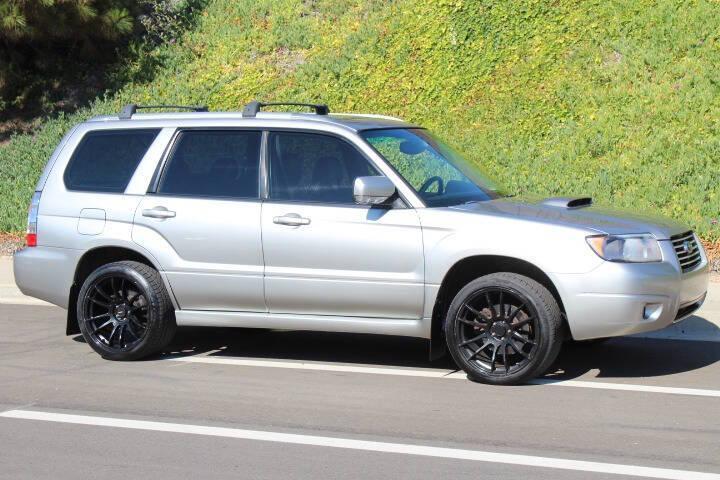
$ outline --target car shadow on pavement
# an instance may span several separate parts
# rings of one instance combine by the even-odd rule
[[[375,366],[458,370],[449,354],[433,362],[428,359],[428,341],[412,338],[376,335],[299,331],[286,331],[255,329],[186,327],[179,330],[173,342],[165,351],[164,356],[180,356],[206,354],[213,357],[258,358],[280,360],[371,365]],[[627,378],[664,376],[696,370],[720,362],[720,342],[702,342],[630,337],[620,337],[595,344],[567,343],[547,376],[556,379],[573,379],[593,371],[596,378],[611,377]]]
[[[176,356],[206,354],[215,357],[259,358],[315,362],[361,364],[392,367],[434,368],[456,370],[457,368],[451,358],[447,356],[435,361],[429,361],[428,342],[422,339],[395,336],[301,331],[286,331],[259,329],[184,327],[179,330],[171,345],[166,350],[166,354]]]
[[[556,379],[573,379],[592,371],[597,371],[593,376],[597,378],[606,378],[610,377],[621,378],[657,377],[693,371],[713,364],[720,361],[720,342],[659,339],[654,338],[618,337],[594,344],[572,343],[565,344],[562,352],[548,375]]]

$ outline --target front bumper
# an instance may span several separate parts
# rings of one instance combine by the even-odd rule
[[[692,271],[683,273],[677,263],[673,252],[663,249],[664,257],[669,260],[657,263],[635,264],[604,262],[593,271],[582,274],[550,274],[561,296],[572,338],[579,340],[626,335],[657,330],[688,317],[703,304],[708,287],[709,273],[708,261],[703,254],[702,264]]]

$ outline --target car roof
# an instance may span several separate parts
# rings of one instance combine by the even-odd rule
[[[121,119],[115,115],[98,116],[88,120],[88,123],[100,122],[104,123],[111,122],[120,124],[149,123],[168,122],[169,126],[182,126],[184,122],[201,120],[206,124],[216,120],[225,126],[229,120],[234,125],[256,126],[260,123],[266,125],[275,121],[282,127],[297,125],[300,129],[304,124],[310,123],[317,128],[320,124],[324,124],[342,127],[356,132],[364,130],[391,128],[418,128],[416,126],[394,117],[370,114],[350,114],[336,113],[325,115],[310,113],[282,112],[260,112],[254,117],[244,117],[241,112],[173,112],[171,113],[154,113],[134,114],[130,119]]]

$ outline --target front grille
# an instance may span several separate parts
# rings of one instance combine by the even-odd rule
[[[676,254],[683,272],[690,271],[700,264],[702,260],[700,248],[693,232],[689,231],[678,235],[672,236],[671,241]]]

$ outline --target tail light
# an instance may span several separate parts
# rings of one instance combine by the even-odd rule
[[[28,222],[26,236],[26,245],[29,247],[33,247],[37,246],[37,224],[38,212],[41,194],[40,190],[33,193],[33,195],[28,210]]]

